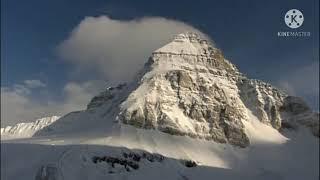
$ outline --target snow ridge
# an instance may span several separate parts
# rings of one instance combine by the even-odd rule
[[[19,138],[23,138],[32,137],[34,133],[42,129],[47,126],[48,126],[60,118],[59,116],[52,116],[50,117],[46,117],[35,120],[37,121],[26,123],[19,123],[13,126],[9,126],[2,128],[1,129],[1,137],[2,139]]]

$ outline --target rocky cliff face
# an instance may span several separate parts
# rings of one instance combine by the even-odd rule
[[[310,128],[315,135],[319,135],[319,114],[311,112],[310,108],[299,98],[291,97],[281,91],[262,81],[249,79],[240,73],[234,65],[224,58],[222,52],[207,41],[192,33],[177,35],[173,41],[154,52],[145,66],[138,76],[136,81],[130,84],[108,89],[92,100],[88,106],[88,110],[97,108],[105,104],[112,104],[116,118],[120,123],[129,124],[139,128],[153,129],[174,135],[179,135],[205,139],[223,143],[228,143],[245,148],[250,144],[249,139],[245,132],[243,121],[248,121],[250,112],[260,121],[279,130],[286,124],[302,124]]]
[[[193,137],[203,138],[223,143],[228,142],[241,146],[247,146],[249,142],[247,137],[244,132],[241,120],[246,118],[243,112],[245,108],[238,97],[235,75],[239,73],[234,66],[224,59],[220,51],[214,48],[206,42],[193,34],[183,34],[178,36],[174,41],[154,52],[151,58],[151,70],[143,76],[139,86],[128,98],[121,106],[119,116],[121,122],[143,128],[155,129],[175,135],[187,135]]]
[[[288,96],[283,100],[282,106],[279,108],[281,115],[281,128],[288,128],[295,129],[299,128],[299,125],[302,125],[310,129],[313,134],[318,137],[319,137],[319,113],[317,112],[312,112],[312,111],[302,99],[298,97]]]
[[[242,101],[245,105],[260,121],[273,127],[277,129],[281,128],[281,116],[279,110],[283,103],[284,99],[287,95],[281,91],[271,86],[271,85],[258,80],[254,80],[245,78],[241,78],[237,83],[238,87],[240,91],[239,94]]]

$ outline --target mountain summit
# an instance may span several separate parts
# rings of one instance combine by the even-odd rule
[[[247,78],[231,63],[224,57],[222,52],[208,41],[193,33],[184,33],[176,36],[173,41],[153,52],[150,58],[132,82],[119,84],[115,87],[110,87],[91,99],[86,110],[70,113],[56,120],[43,119],[32,123],[1,129],[1,134],[10,134],[10,140],[2,141],[1,151],[1,163],[6,165],[1,170],[1,179],[20,180],[28,179],[43,180],[52,179],[56,180],[121,179],[139,180],[144,179],[196,180],[201,179],[208,179],[289,180],[314,179],[319,178],[319,113],[312,111],[301,98],[290,96],[267,83],[257,80]],[[28,166],[21,167],[21,161],[28,163]],[[34,135],[30,139],[24,135]],[[14,136],[26,139],[13,139]]]
[[[67,132],[71,130],[90,130],[90,127],[104,127],[103,122],[108,121],[131,125],[138,128],[157,130],[173,135],[204,139],[221,143],[227,143],[246,148],[250,143],[246,130],[246,125],[250,124],[253,120],[257,120],[278,130],[290,127],[297,127],[301,124],[308,127],[314,135],[319,136],[319,114],[311,111],[301,98],[290,96],[268,84],[261,81],[247,78],[231,63],[225,59],[221,51],[213,46],[208,40],[203,39],[195,33],[184,33],[176,36],[173,41],[154,51],[145,66],[139,73],[133,82],[109,88],[91,100],[86,111],[67,115],[41,131],[36,135],[47,135],[52,133]],[[86,121],[81,123],[77,126],[77,121]],[[80,120],[85,116],[87,120]]]

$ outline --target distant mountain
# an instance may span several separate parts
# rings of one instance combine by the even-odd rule
[[[45,127],[51,124],[61,117],[58,116],[53,116],[49,117],[45,117],[37,120],[33,122],[24,123],[20,123],[13,126],[9,126],[2,128],[1,129],[1,139],[23,138],[28,138],[33,136],[35,132],[36,132]]]

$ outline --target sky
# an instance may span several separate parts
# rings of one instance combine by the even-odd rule
[[[313,109],[319,110],[319,0],[288,0],[276,1],[249,0],[235,1],[229,0],[217,1],[213,0],[203,1],[175,1],[171,0],[153,1],[142,0],[130,1],[113,0],[109,1],[103,0],[68,0],[43,1],[35,0],[26,1],[8,0],[1,0],[1,126],[11,125],[20,122],[24,122],[51,115],[61,115],[71,111],[84,109],[91,98],[108,86],[129,80],[132,76],[144,63],[154,50],[169,42],[174,34],[187,31],[194,31],[204,34],[214,42],[216,46],[222,50],[226,58],[236,65],[241,71],[249,77],[266,81],[286,91],[290,94],[303,97]],[[286,12],[291,9],[299,9],[304,15],[303,25],[297,29],[291,29],[285,24],[284,19]],[[289,31],[310,32],[312,36],[306,37],[279,37],[276,33]]]

